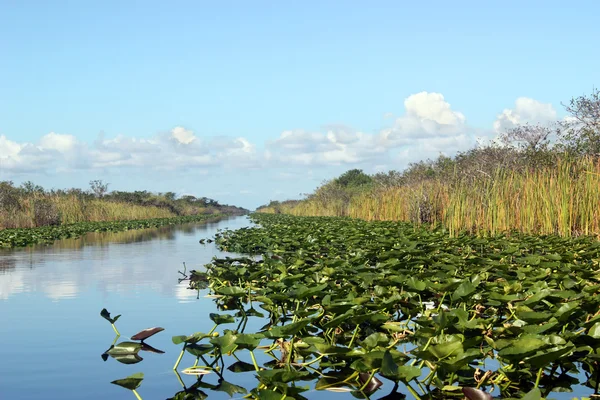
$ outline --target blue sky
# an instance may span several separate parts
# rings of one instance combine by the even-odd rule
[[[594,51],[600,38],[597,27],[600,3],[593,1],[414,2],[378,1],[371,6],[359,1],[254,2],[142,1],[0,1],[0,180],[33,181],[46,187],[86,187],[90,179],[105,179],[113,189],[167,191],[213,197],[224,202],[253,208],[272,199],[292,198],[352,167],[370,172],[404,168],[409,162],[471,148],[477,137],[492,138],[501,130],[522,122],[546,122],[564,116],[560,102],[591,91],[600,82],[600,52]]]

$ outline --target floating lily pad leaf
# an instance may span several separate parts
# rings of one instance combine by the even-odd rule
[[[213,336],[202,332],[197,332],[193,334],[188,336],[183,335],[173,336],[172,338],[172,342],[177,345],[178,344],[185,343],[189,344],[196,343],[201,340],[208,337],[212,337]]]
[[[323,328],[326,329],[333,328],[338,326],[343,322],[349,320],[354,314],[354,310],[349,310],[343,314],[337,316],[332,319],[323,325]]]
[[[572,301],[562,304],[554,313],[554,315],[560,322],[568,320],[571,315],[579,309],[581,302],[579,301]]]
[[[164,330],[164,328],[160,327],[152,327],[154,328],[149,328],[141,331],[131,337],[131,340],[138,340],[142,341],[154,335],[155,334]]]
[[[390,340],[388,336],[379,332],[377,332],[370,335],[360,344],[368,350],[370,350],[379,346],[387,346]]]
[[[562,346],[558,346],[547,349],[545,349],[537,354],[523,359],[523,361],[531,366],[536,369],[542,368],[552,363],[573,351],[575,347],[573,344]]]
[[[140,343],[134,342],[129,342],[125,341],[117,344],[114,347],[107,351],[108,354],[112,356],[121,355],[134,354],[138,353],[142,346]]]
[[[257,372],[258,375],[261,381],[267,384],[286,383],[299,380],[310,378],[311,374],[307,371],[303,371],[278,369],[271,369],[269,370],[262,370]]]
[[[413,277],[411,277],[406,281],[406,285],[410,288],[418,292],[425,290],[427,286],[426,282],[417,279]]]
[[[390,321],[385,323],[380,327],[390,332],[402,332],[406,330],[406,324],[401,322],[394,321]]]
[[[454,292],[451,297],[453,301],[455,301],[464,297],[469,296],[476,291],[476,287],[468,280],[461,283]]]
[[[528,336],[524,336],[511,342],[511,344],[501,350],[498,354],[503,357],[521,357],[541,349],[541,348],[546,346],[546,343],[542,340],[536,337]]]
[[[457,340],[456,341],[452,341],[435,345],[430,346],[427,350],[438,359],[444,359],[448,357],[455,356],[463,352],[463,343]]]
[[[250,308],[244,311],[244,313],[248,316],[252,316],[262,318],[264,318],[264,314],[253,308]]]
[[[231,351],[235,346],[235,342],[238,337],[229,331],[225,335],[211,339],[209,342],[220,349],[222,353],[227,353]]]
[[[600,322],[597,322],[589,329],[588,334],[589,336],[595,339],[600,339]]]
[[[235,338],[235,343],[239,348],[244,349],[253,350],[259,346],[260,342],[264,335],[258,334],[238,334],[236,340]]]
[[[111,383],[122,387],[130,390],[134,390],[138,388],[141,384],[145,375],[142,373],[136,373],[134,374],[129,376],[123,379],[116,380],[111,382]]]
[[[255,371],[255,368],[253,364],[242,361],[237,361],[229,366],[227,369],[235,373],[239,373],[246,372]]]
[[[345,347],[338,346],[326,344],[327,343],[315,343],[314,345],[320,355],[328,355],[343,356],[347,354],[350,350],[349,348]]]
[[[463,387],[462,390],[463,393],[468,400],[493,400],[493,398],[491,394],[483,391],[479,389],[468,387]]]
[[[534,388],[523,397],[522,400],[540,400],[542,399],[541,392],[539,388]]]
[[[528,256],[520,258],[515,259],[515,263],[522,265],[539,265],[541,261],[541,257],[536,255],[530,255],[532,256]]]
[[[232,315],[226,314],[209,313],[209,318],[217,325],[226,324],[235,322],[235,318]]]
[[[113,324],[119,319],[121,315],[118,315],[113,318],[110,317],[110,314],[105,307],[101,311],[100,315],[112,324]]]
[[[213,390],[227,393],[230,397],[232,397],[236,394],[248,394],[247,390],[243,387],[238,385],[233,384],[222,379],[217,387],[217,388],[213,389]]]
[[[246,290],[240,287],[234,286],[227,286],[220,288],[216,289],[216,292],[223,295],[236,297],[240,297],[246,294]]]
[[[558,321],[554,320],[554,321],[539,325],[528,325],[523,327],[523,331],[528,334],[540,334],[552,329],[556,326],[558,325]]]
[[[415,378],[419,377],[421,374],[421,370],[417,367],[404,365],[399,367],[394,360],[390,352],[386,351],[384,354],[380,371],[381,375],[387,378],[396,382],[401,381],[408,382]]]
[[[195,344],[190,344],[186,345],[185,350],[189,353],[197,357],[198,357],[207,353],[208,353],[214,349],[214,346],[210,344],[203,344],[193,343]]]
[[[263,333],[265,337],[270,338],[286,338],[297,334],[308,325],[312,321],[309,319],[305,319],[286,325],[273,327],[269,330]]]
[[[526,311],[524,312],[517,312],[516,314],[518,318],[528,323],[532,323],[534,324],[539,323],[545,321],[546,321],[553,315],[550,313],[544,312]]]
[[[552,293],[550,289],[542,289],[529,298],[523,301],[522,304],[525,305],[535,304],[539,302],[543,299],[548,296]]]

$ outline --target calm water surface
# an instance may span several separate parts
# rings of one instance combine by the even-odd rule
[[[177,283],[185,261],[188,269],[199,269],[216,255],[232,255],[217,250],[214,244],[200,245],[198,239],[213,237],[217,229],[242,227],[251,224],[246,217],[234,217],[209,223],[114,233],[90,234],[82,238],[59,241],[50,246],[0,251],[0,399],[104,399],[113,398],[136,399],[132,392],[109,383],[137,372],[144,372],[145,378],[138,392],[145,399],[166,399],[183,389],[172,369],[180,349],[171,342],[171,336],[211,330],[213,323],[208,318],[208,313],[216,311],[213,300],[201,296],[197,299],[197,291],[187,290],[187,282]],[[123,314],[116,324],[121,334],[119,342],[148,327],[160,326],[166,329],[148,340],[149,344],[166,353],[139,352],[144,361],[127,366],[110,357],[105,363],[100,355],[111,346],[115,336],[110,324],[99,316],[101,308],[106,308],[114,315]],[[236,383],[251,389],[256,386],[252,374],[238,374]],[[187,355],[180,366],[180,370],[193,364],[193,356]],[[230,398],[227,394],[208,391],[211,398]],[[195,377],[182,375],[183,382],[189,386],[195,382]],[[216,383],[216,378],[208,377],[203,381]]]
[[[136,399],[132,392],[109,383],[141,371],[146,376],[138,391],[144,400],[170,398],[183,389],[172,368],[181,348],[171,343],[171,336],[211,330],[213,323],[208,317],[209,312],[218,312],[212,300],[187,288],[187,282],[178,283],[184,261],[189,269],[200,269],[215,256],[235,255],[218,251],[214,244],[200,245],[198,239],[213,237],[218,229],[235,229],[251,225],[247,217],[234,217],[201,224],[114,233],[90,234],[82,238],[59,241],[50,246],[40,246],[0,252],[0,399]],[[115,336],[110,324],[99,316],[101,308],[106,308],[114,315],[123,314],[116,324],[121,333],[119,342],[129,340],[130,336],[145,328],[159,326],[166,329],[148,340],[148,344],[166,352],[162,354],[140,351],[143,361],[132,365],[123,364],[112,358],[103,361],[101,355],[110,348]],[[250,390],[258,384],[253,373],[236,374],[225,370],[225,379]],[[309,399],[354,398],[349,394],[312,391],[303,394]],[[555,393],[550,398],[565,399],[590,394],[589,388],[578,388],[575,393]],[[251,317],[246,332],[258,331],[264,322]],[[229,394],[203,389],[210,399],[228,399]],[[192,366],[194,358],[187,353],[178,370]],[[372,398],[381,398],[392,388],[390,381]],[[181,375],[182,382],[189,387],[196,381],[196,377]],[[204,382],[217,384],[217,377],[213,373],[203,378]],[[219,329],[236,327],[225,325]]]

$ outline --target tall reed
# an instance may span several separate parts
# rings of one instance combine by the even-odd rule
[[[600,159],[583,158],[575,160],[559,159],[557,166],[518,171],[498,169],[493,175],[478,178],[456,176],[448,181],[430,180],[410,185],[386,189],[378,189],[356,195],[346,205],[333,201],[326,203],[311,199],[292,205],[282,204],[277,211],[297,215],[320,215],[347,216],[369,220],[389,220],[410,221],[417,223],[443,224],[454,234],[464,231],[476,234],[494,234],[515,229],[522,232],[536,234],[557,234],[563,236],[590,235],[600,236]]]

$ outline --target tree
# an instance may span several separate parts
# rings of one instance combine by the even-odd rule
[[[372,178],[368,175],[364,173],[361,169],[353,169],[344,173],[335,179],[335,183],[339,184],[340,186],[347,187],[354,187],[369,184],[372,182]]]
[[[166,192],[165,194],[164,192],[164,197],[169,201],[174,201],[176,197],[176,194],[173,192]]]
[[[538,151],[545,150],[550,143],[550,138],[553,134],[558,132],[558,129],[538,124],[534,125],[525,124],[517,126],[506,131],[500,136],[500,139],[503,144],[530,151]]]
[[[91,191],[96,197],[101,198],[108,192],[108,189],[109,183],[105,183],[101,180],[93,180],[89,182]]]
[[[572,98],[568,105],[562,104],[571,116],[561,123],[563,129],[562,138],[567,149],[579,155],[589,155],[600,156],[600,90],[594,88],[591,94]]]

